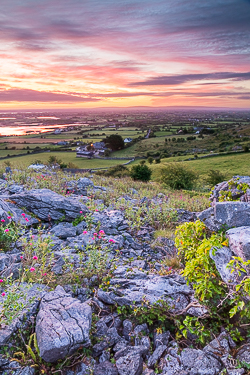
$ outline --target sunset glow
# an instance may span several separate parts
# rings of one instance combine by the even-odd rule
[[[250,0],[211,0],[207,2],[196,0],[191,1],[181,0],[119,0],[2,0],[1,5],[0,61],[1,65],[0,110],[29,109],[49,109],[144,106],[196,106],[249,108],[250,96]]]

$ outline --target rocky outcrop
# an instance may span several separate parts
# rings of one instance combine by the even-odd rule
[[[212,248],[210,251],[210,257],[215,263],[217,269],[223,281],[227,283],[231,283],[237,279],[235,273],[232,273],[230,267],[228,267],[228,264],[232,258],[233,254],[230,248],[223,246],[225,247],[219,248]]]
[[[244,202],[250,202],[250,191],[245,192],[242,188],[242,184],[247,185],[249,186],[249,191],[250,187],[250,177],[248,176],[235,176],[234,178],[228,181],[224,181],[218,184],[213,188],[212,193],[210,199],[213,205],[217,202],[219,202],[219,200],[225,193],[229,195],[232,200],[236,200],[238,199]]]
[[[36,321],[36,331],[37,341],[41,357],[45,362],[54,362],[71,354],[81,346],[90,346],[89,332],[91,325],[92,313],[91,308],[87,303],[83,303],[67,294],[62,287],[58,286],[54,291],[46,293],[42,299]]]
[[[231,250],[232,250],[235,255],[240,257],[245,261],[250,260],[250,226],[241,226],[243,227],[233,228],[231,229],[226,232],[226,235],[229,241],[229,245]]]
[[[217,231],[223,228],[228,229],[233,227],[250,226],[250,204],[243,202],[218,202],[214,206],[203,211],[197,215],[199,220],[201,220],[206,226],[206,227],[212,231]]]
[[[82,214],[86,214],[88,211],[87,207],[76,200],[70,198],[66,198],[48,189],[35,189],[19,194],[14,194],[11,198],[19,207],[23,207],[34,214],[40,219],[44,221],[57,220],[73,221],[77,217],[80,215],[80,210]]]
[[[97,296],[103,302],[107,304],[114,304],[130,306],[133,305],[140,305],[143,301],[147,300],[150,305],[163,302],[169,305],[170,311],[177,313],[183,310],[190,315],[199,316],[204,314],[206,310],[196,302],[197,307],[191,306],[188,309],[187,307],[191,302],[195,303],[193,295],[193,291],[191,287],[187,285],[185,279],[178,275],[164,276],[148,274],[135,268],[131,272],[126,272],[126,267],[120,267],[114,272],[114,276],[110,282],[110,291],[108,292],[99,289]]]

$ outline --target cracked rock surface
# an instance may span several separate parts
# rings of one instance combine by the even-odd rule
[[[177,312],[186,308],[191,302],[195,302],[193,296],[193,292],[192,287],[188,286],[184,278],[178,275],[170,276],[148,275],[148,274],[137,269],[133,269],[132,271],[126,272],[126,267],[118,267],[114,274],[114,278],[110,282],[109,293],[99,289],[97,296],[103,302],[107,304],[114,304],[130,306],[134,304],[139,305],[146,299],[151,305],[158,302],[160,300],[167,302],[171,308],[171,310]],[[197,307],[191,307],[187,310],[190,315],[198,316],[203,314],[205,312],[205,308],[197,305]]]
[[[19,194],[13,194],[11,198],[19,207],[25,207],[29,211],[35,214],[40,219],[45,221],[54,220],[59,220],[65,217],[65,221],[72,221],[78,216],[80,211],[84,214],[88,212],[87,207],[76,200],[70,198],[66,198],[63,196],[54,192],[49,189],[35,189]]]
[[[42,299],[36,321],[36,332],[38,345],[42,359],[48,362],[54,362],[71,354],[81,346],[90,346],[89,332],[91,325],[92,314],[91,307],[86,303],[82,303],[78,300],[73,298],[68,294],[64,290],[60,285],[54,291],[46,293]]]

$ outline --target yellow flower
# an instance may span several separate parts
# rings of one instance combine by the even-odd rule
[[[159,327],[157,328],[156,329],[157,334],[161,334],[162,332],[162,328]]]

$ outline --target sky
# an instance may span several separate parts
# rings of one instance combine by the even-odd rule
[[[148,106],[156,107],[173,106],[198,106],[240,108],[250,108],[250,0],[153,0],[1,0],[0,27],[0,110],[33,109],[49,109]]]

